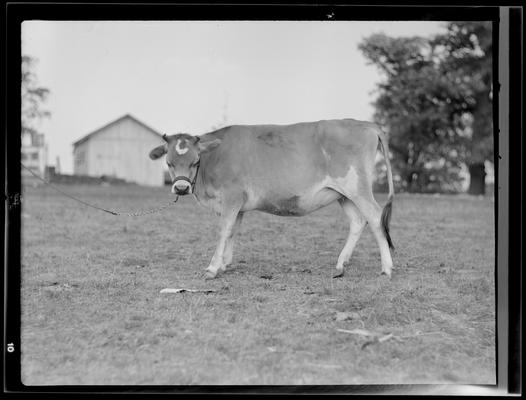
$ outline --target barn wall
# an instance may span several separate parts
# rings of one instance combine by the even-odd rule
[[[143,185],[154,186],[160,186],[164,185],[163,170],[163,163],[152,161],[148,156],[149,151],[154,147],[159,145],[163,142],[157,135],[130,119],[124,119],[118,123],[111,125],[101,132],[95,134],[84,143],[88,145],[87,158],[87,174],[93,176],[107,175],[123,179]]]
[[[88,158],[89,142],[84,142],[74,148],[74,175],[88,175]]]

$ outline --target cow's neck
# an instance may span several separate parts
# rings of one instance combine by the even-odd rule
[[[205,173],[205,169],[203,164],[204,160],[200,160],[200,168],[198,169],[193,192],[194,196],[199,203],[204,204],[206,200],[206,192],[205,179],[204,175]]]
[[[214,187],[210,174],[210,169],[214,163],[209,158],[209,154],[201,156],[200,165],[197,175],[193,193],[196,200],[199,204],[219,215],[220,211],[221,205],[220,199],[221,197],[218,191]]]

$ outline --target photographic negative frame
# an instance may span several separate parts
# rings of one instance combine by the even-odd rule
[[[4,308],[6,312],[4,332],[5,392],[107,392],[240,393],[290,393],[417,394],[513,394],[521,391],[521,242],[522,234],[520,220],[514,215],[521,215],[522,203],[520,182],[522,174],[522,135],[513,132],[522,132],[522,97],[519,63],[522,59],[520,36],[522,25],[522,9],[517,7],[462,7],[384,6],[380,5],[358,6],[328,5],[210,5],[164,4],[150,5],[129,3],[116,5],[88,4],[33,4],[11,3],[6,7],[7,27],[7,92],[6,112],[7,132],[20,131],[20,62],[21,54],[20,31],[22,22],[31,19],[72,21],[79,20],[119,21],[136,20],[183,20],[187,21],[216,20],[268,21],[277,20],[311,21],[424,20],[487,20],[493,22],[493,72],[494,88],[499,88],[499,95],[494,97],[494,137],[497,192],[495,196],[496,258],[496,319],[497,382],[496,386],[450,385],[419,385],[301,386],[128,386],[23,386],[20,373],[20,286],[21,282],[20,263],[21,207],[20,154],[12,149],[20,149],[20,136],[6,134],[6,251]]]

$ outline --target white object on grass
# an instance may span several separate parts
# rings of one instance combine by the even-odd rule
[[[190,292],[194,293],[199,292],[206,293],[215,292],[215,290],[207,289],[194,289],[176,288],[178,289],[172,288],[165,288],[160,291],[160,293],[173,293]]]

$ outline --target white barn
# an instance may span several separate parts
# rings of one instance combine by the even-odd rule
[[[163,142],[162,135],[131,115],[127,114],[90,133],[73,143],[74,175],[85,175],[98,177],[104,175],[119,178],[142,185],[153,186],[162,186],[164,182],[164,170],[163,163],[152,162],[148,156],[149,151]]]

